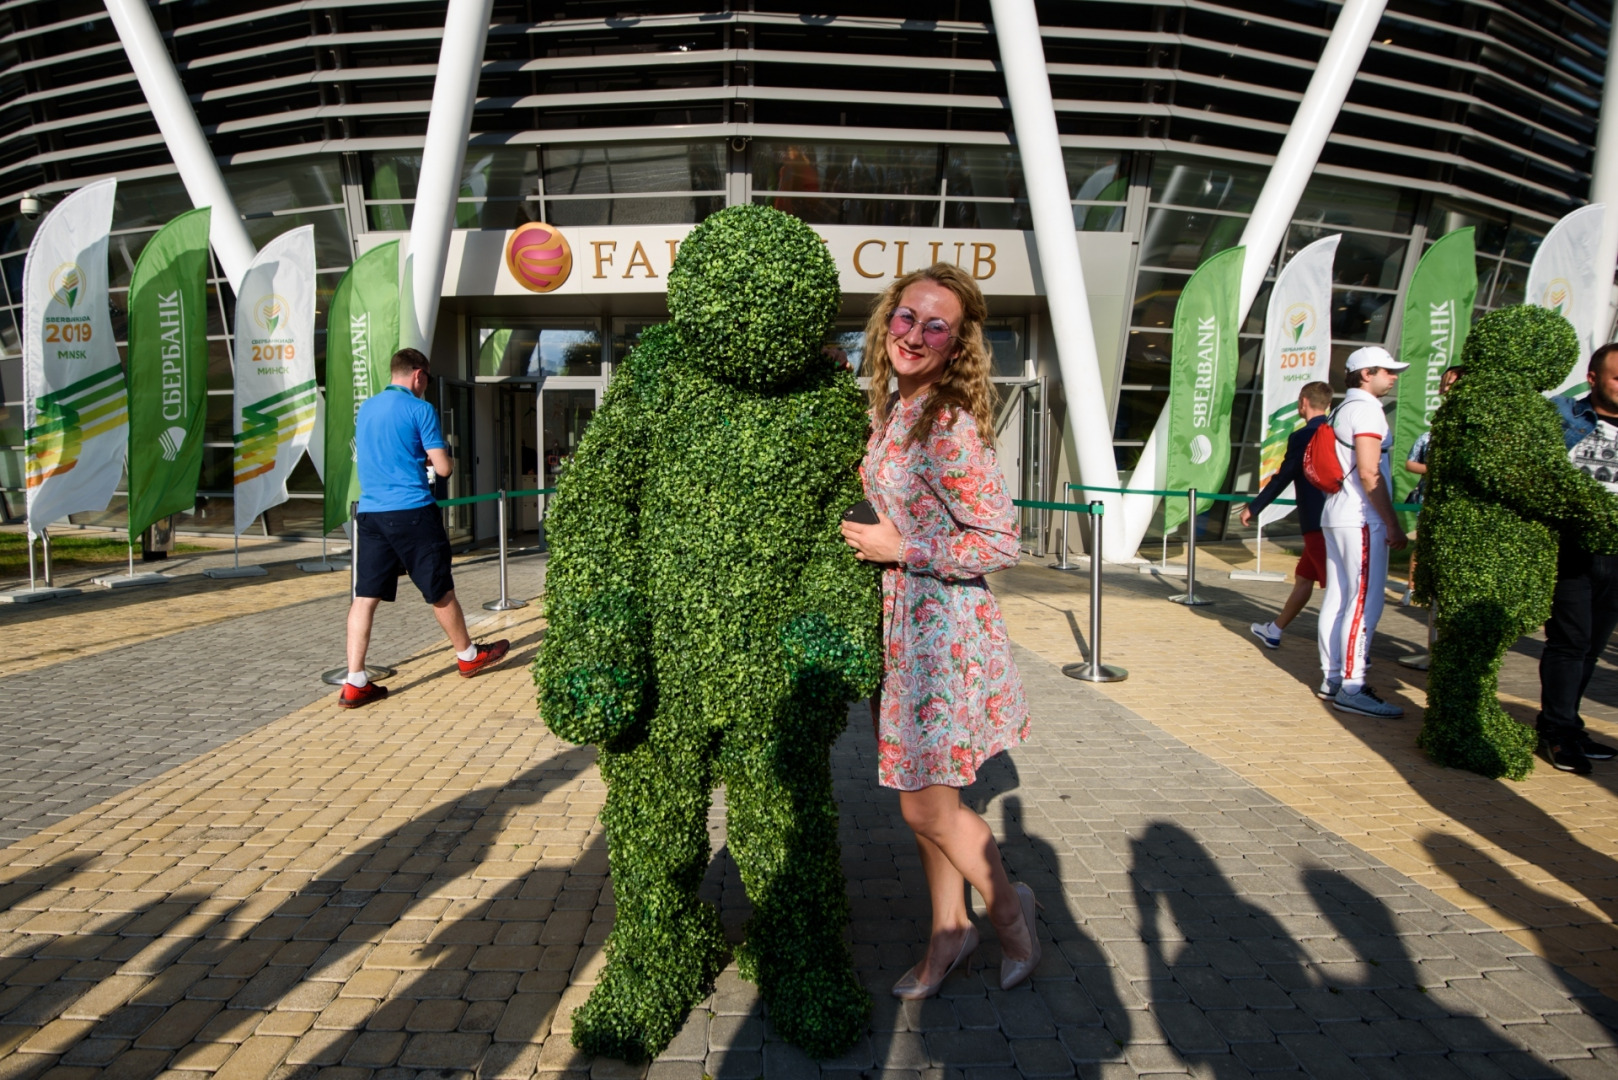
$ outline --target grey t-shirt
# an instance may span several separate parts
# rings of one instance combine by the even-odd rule
[[[1597,416],[1595,428],[1569,451],[1569,458],[1575,466],[1601,483],[1611,492],[1618,496],[1618,423]]]

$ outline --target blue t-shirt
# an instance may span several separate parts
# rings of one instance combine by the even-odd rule
[[[391,385],[361,404],[356,419],[356,459],[362,493],[358,508],[361,513],[414,509],[433,503],[433,496],[426,480],[427,450],[445,448],[435,409],[401,386]]]

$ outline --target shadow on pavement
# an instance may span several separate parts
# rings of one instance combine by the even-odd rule
[[[36,1076],[56,1064],[114,1069],[119,1075],[152,1076],[182,1054],[194,1057],[242,1042],[250,1034],[301,1037],[290,1065],[414,1066],[496,1072],[525,1049],[552,1019],[572,975],[590,962],[607,930],[592,924],[607,872],[605,844],[596,840],[570,868],[542,867],[506,879],[491,871],[485,849],[501,834],[514,810],[539,803],[594,763],[592,750],[569,749],[501,786],[481,788],[425,809],[401,826],[335,862],[264,913],[256,883],[232,898],[219,898],[226,888],[191,887],[161,894],[90,932],[36,937],[29,948],[7,950],[0,963],[67,957],[100,976],[79,983],[56,977],[6,1003],[0,1031],[39,1027],[66,1015],[84,1021],[26,1057],[13,1053],[6,1076]],[[62,862],[49,873],[30,871],[4,892],[7,917],[29,896],[11,897],[12,888],[44,889],[75,867]],[[413,904],[443,909],[437,918],[400,919]],[[238,839],[229,830],[203,829],[197,841]],[[262,1030],[265,1017],[284,1018],[287,1029]],[[304,1011],[276,1013],[277,1005],[296,1000]],[[309,1031],[317,1011],[331,1026]],[[339,996],[363,984],[363,997]]]

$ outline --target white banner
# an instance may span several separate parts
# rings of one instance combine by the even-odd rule
[[[318,422],[314,356],[315,285],[313,226],[304,226],[278,236],[261,250],[245,274],[238,295],[234,324],[234,465],[235,533],[240,536],[262,512],[287,500],[286,479],[306,449]]]
[[[40,225],[27,254],[24,272],[24,320],[23,339],[27,522],[31,535],[74,512],[105,511],[121,478],[127,449],[127,396],[123,372],[111,325],[108,292],[108,241],[117,181],[109,179],[87,185],[65,198]]]
[[[1261,447],[1260,488],[1276,474],[1284,458],[1288,437],[1304,423],[1297,410],[1299,391],[1310,381],[1330,382],[1331,342],[1330,323],[1333,262],[1341,234],[1333,234],[1311,243],[1286,263],[1275,282],[1267,308],[1263,349],[1261,356],[1265,427]],[[1273,504],[1260,513],[1261,526],[1284,518],[1294,508]],[[1294,499],[1294,488],[1289,485],[1279,498]]]
[[[1611,288],[1612,267],[1608,267],[1605,274],[1598,273],[1595,257],[1603,227],[1604,205],[1596,202],[1569,213],[1555,225],[1540,244],[1531,264],[1526,287],[1526,302],[1559,311],[1573,326],[1579,338],[1580,356],[1566,380],[1551,393],[1558,394],[1570,388],[1584,389],[1589,355],[1599,346],[1597,321],[1603,307],[1602,300]]]

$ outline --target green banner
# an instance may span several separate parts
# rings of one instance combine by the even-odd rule
[[[210,211],[205,207],[182,214],[156,233],[143,248],[133,271],[128,296],[128,524],[131,541],[153,523],[172,514],[193,509],[202,464],[207,384],[207,286]]]
[[[1467,335],[1478,285],[1473,230],[1470,226],[1445,235],[1429,247],[1415,269],[1404,303],[1399,359],[1411,366],[1400,374],[1397,391],[1391,466],[1394,502],[1405,503],[1421,478],[1402,467],[1413,445],[1428,428],[1440,401],[1439,386],[1443,372],[1458,361]],[[1404,512],[1400,514],[1407,529],[1414,525],[1415,514]]]
[[[1218,494],[1226,481],[1230,452],[1230,425],[1238,362],[1237,316],[1244,247],[1234,247],[1207,259],[1185,285],[1175,309],[1170,373],[1169,420],[1165,487],[1170,490],[1194,489]],[[1186,500],[1168,496],[1164,506],[1165,531],[1174,530],[1188,515]],[[1198,498],[1198,512],[1207,509],[1214,501]]]
[[[327,533],[347,522],[351,503],[359,499],[360,491],[354,448],[355,418],[361,404],[388,384],[391,359],[398,346],[399,326],[398,241],[390,241],[371,250],[354,262],[335,290],[327,317],[324,491],[324,528]]]

